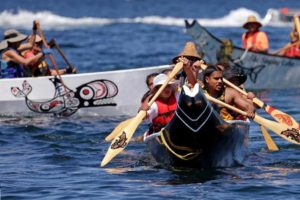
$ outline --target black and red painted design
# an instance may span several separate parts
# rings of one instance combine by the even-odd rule
[[[22,85],[22,90],[17,87],[12,87],[11,90],[12,94],[16,97],[25,97],[26,104],[29,109],[35,112],[42,113],[52,113],[59,116],[69,116],[75,113],[79,109],[85,107],[115,106],[117,105],[114,103],[113,99],[118,93],[118,88],[116,84],[109,80],[95,80],[81,85],[76,88],[75,91],[63,86],[61,82],[58,78],[52,78],[48,80],[50,80],[53,84],[55,88],[55,93],[53,98],[49,100],[43,102],[39,102],[31,100],[28,97],[32,90],[32,86],[25,80]]]
[[[127,133],[123,132],[122,133],[117,140],[113,143],[112,142],[111,149],[113,149],[124,148],[127,144],[126,140],[127,140],[126,134]]]
[[[284,131],[281,132],[281,134],[292,140],[296,141],[296,142],[300,143],[300,134],[298,129],[292,128],[293,129],[288,129]]]

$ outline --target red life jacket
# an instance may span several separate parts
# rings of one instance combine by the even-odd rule
[[[254,33],[250,33],[248,32],[243,34],[242,38],[243,48],[247,49],[247,48],[251,47],[249,50],[256,52],[264,52],[268,51],[269,45],[268,39],[266,34],[265,33],[261,31],[258,31]]]
[[[157,100],[155,101],[157,105],[158,109],[158,116],[152,120],[152,124],[153,132],[157,132],[162,128],[168,124],[174,115],[175,111],[177,107],[177,101],[174,95],[172,95],[169,99],[167,103]]]
[[[248,47],[248,42],[250,34],[248,32],[244,34],[243,34],[242,38],[243,48],[247,49]],[[258,31],[253,34],[252,35],[252,41],[250,43],[252,46],[256,44],[256,41],[259,31]]]
[[[292,57],[293,59],[293,57],[298,58],[300,58],[300,45],[297,45],[293,46],[286,51],[284,55],[284,56],[288,57]]]

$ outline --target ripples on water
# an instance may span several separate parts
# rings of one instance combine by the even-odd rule
[[[197,199],[201,198],[218,199],[222,198],[229,199],[241,198],[246,199],[261,199],[268,197],[286,198],[293,199],[299,192],[300,163],[299,158],[299,147],[288,143],[275,134],[271,134],[281,150],[277,152],[268,152],[258,127],[254,122],[250,132],[249,155],[243,166],[210,170],[174,169],[167,169],[158,165],[149,154],[144,143],[136,142],[131,142],[127,149],[121,155],[117,157],[105,168],[100,168],[99,164],[105,153],[109,144],[104,141],[105,136],[121,121],[127,117],[113,118],[89,117],[81,117],[59,118],[42,116],[29,118],[7,117],[0,118],[1,128],[0,127],[1,161],[0,165],[2,182],[1,187],[2,195],[8,199],[35,199],[46,198],[53,199],[78,198],[93,199],[103,198],[132,199],[143,198],[160,199],[164,198],[175,199]],[[269,91],[268,95],[277,100],[271,104],[286,110],[299,120],[299,111],[291,104],[284,104],[284,98],[280,98],[282,95],[299,98],[294,92]],[[142,134],[147,127],[143,125],[138,130],[136,135]],[[260,93],[262,98],[267,93]],[[269,117],[262,112],[259,112],[265,117]]]
[[[57,118],[48,116],[28,117],[0,117],[0,199],[182,199],[294,199],[298,199],[300,186],[299,181],[300,175],[299,146],[291,145],[275,134],[270,133],[281,150],[277,152],[269,152],[257,125],[252,122],[249,144],[249,155],[243,166],[210,170],[169,169],[159,166],[151,157],[144,143],[131,142],[124,152],[118,156],[105,168],[100,168],[99,164],[105,154],[109,144],[103,140],[121,120],[126,120],[125,116],[119,118],[79,117],[75,115],[69,118]],[[78,67],[78,73],[167,64],[182,48],[183,44],[191,38],[183,31],[183,18],[199,18],[206,21],[219,19],[219,24],[208,29],[218,37],[232,39],[235,44],[240,45],[242,29],[238,25],[231,27],[222,27],[230,22],[237,22],[251,14],[258,14],[262,19],[268,8],[289,6],[298,8],[297,1],[262,1],[258,4],[234,0],[225,2],[216,10],[219,1],[207,1],[204,6],[197,1],[162,1],[134,0],[90,1],[86,3],[76,0],[53,1],[9,0],[0,0],[1,32],[8,26],[29,34],[33,18],[41,17],[42,26],[48,40],[55,38],[71,63]],[[289,90],[279,90],[259,91],[259,98],[275,107],[290,114],[300,123],[300,93],[298,88]],[[128,18],[132,20],[138,17],[142,18],[142,23],[114,23],[107,25],[96,24],[64,27],[56,29],[59,23],[65,24],[65,17],[71,17],[71,24],[86,17],[92,16],[98,19],[121,19]],[[290,26],[282,27],[262,27],[269,33],[271,48],[276,49],[284,45],[288,40]],[[135,134],[140,135],[147,129],[143,124]],[[152,15],[158,16],[158,20],[148,24],[144,20],[153,19]],[[166,16],[176,17],[170,24],[166,24]],[[59,66],[63,66],[63,60],[57,60]],[[269,118],[263,111],[258,112],[264,117]],[[17,12],[15,8],[21,8],[25,10]],[[242,17],[236,20],[232,14]],[[182,24],[177,27],[177,21]],[[50,11],[50,15],[43,11]],[[5,12],[12,10],[11,14]],[[244,7],[250,9],[245,11]]]

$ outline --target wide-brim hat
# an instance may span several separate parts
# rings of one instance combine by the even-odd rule
[[[187,42],[184,47],[180,54],[173,58],[172,61],[174,64],[177,63],[177,59],[182,56],[189,58],[196,59],[194,60],[198,60],[202,59],[200,55],[199,56],[198,52],[196,48],[196,45],[192,42]]]
[[[168,78],[169,77],[165,74],[158,74],[158,75],[154,77],[153,82],[153,88],[155,88],[156,87],[164,84]],[[172,80],[167,84],[169,85],[173,85],[174,87],[178,86],[178,82],[179,83],[176,79],[176,81]]]
[[[247,19],[248,20],[244,23],[243,28],[248,29],[249,24],[257,24],[258,28],[262,26],[262,24],[258,21],[257,20],[255,16],[254,15],[250,15]]]
[[[0,42],[0,50],[2,50],[8,47],[8,42],[13,43],[17,42],[21,42],[27,39],[28,36],[21,33],[14,29],[10,29],[4,32],[4,40]]]
[[[36,33],[35,38],[35,43],[38,43],[42,41],[42,38],[38,35]],[[30,40],[31,36],[27,39]]]
[[[223,73],[223,77],[228,80],[230,81],[230,79],[235,78],[237,78],[239,82],[238,85],[240,85],[244,83],[247,79],[247,76],[245,74],[238,72],[240,71],[235,68],[229,67],[231,68],[227,68]]]

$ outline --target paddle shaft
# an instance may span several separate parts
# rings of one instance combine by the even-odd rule
[[[55,39],[52,39],[52,41],[53,41],[56,48],[64,60],[67,65],[72,69],[74,69],[74,67],[68,60],[65,56],[63,52],[59,46]]]
[[[231,87],[241,93],[245,95],[247,95],[247,92],[242,89],[229,81],[227,79],[223,78],[223,82],[227,85]],[[264,104],[264,103],[255,97],[252,101],[257,105],[262,108],[263,108]]]
[[[54,58],[52,54],[49,54],[50,61],[51,61],[53,65],[60,80],[66,91],[66,87],[60,74],[58,68],[56,61],[55,62]],[[42,40],[45,47],[45,48],[49,48],[49,46],[46,40],[42,30],[39,23],[35,24],[37,25],[37,29]]]

